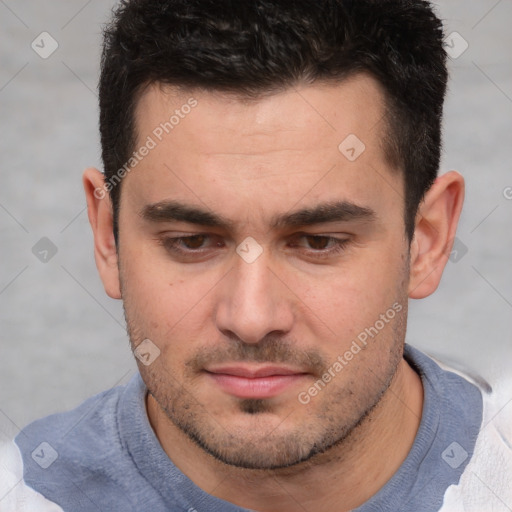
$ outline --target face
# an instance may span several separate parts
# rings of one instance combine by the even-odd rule
[[[134,349],[145,339],[151,355],[138,367],[149,391],[173,427],[185,433],[207,452],[225,463],[242,467],[267,469],[294,465],[342,441],[372,411],[387,389],[401,359],[407,313],[408,251],[403,214],[403,181],[400,173],[388,166],[383,149],[383,95],[373,78],[358,76],[340,84],[303,86],[250,102],[210,92],[185,92],[152,86],[141,97],[136,114],[139,150],[139,159],[123,180],[119,221],[119,265],[122,295],[131,342]]]

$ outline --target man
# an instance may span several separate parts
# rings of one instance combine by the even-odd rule
[[[100,84],[100,125],[104,172],[87,168],[83,180],[94,238],[96,263],[108,296],[123,300],[130,342],[140,370],[130,383],[93,397],[72,411],[29,424],[3,452],[4,474],[14,489],[0,503],[0,510],[217,511],[419,511],[510,510],[512,463],[509,423],[483,382],[447,370],[405,342],[408,300],[426,297],[436,290],[451,248],[463,202],[464,178],[452,171],[438,177],[442,109],[447,77],[441,24],[426,1],[272,1],[233,2],[136,0],[122,3],[105,33]]]

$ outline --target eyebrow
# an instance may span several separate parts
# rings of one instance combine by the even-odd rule
[[[314,206],[275,216],[271,220],[270,226],[272,230],[294,227],[308,226],[325,223],[356,221],[368,221],[375,220],[376,216],[375,212],[370,208],[362,206],[345,200],[321,203]],[[145,221],[160,223],[177,221],[204,226],[219,228],[233,231],[236,223],[219,214],[194,206],[172,200],[167,200],[147,205],[141,210],[140,215]]]

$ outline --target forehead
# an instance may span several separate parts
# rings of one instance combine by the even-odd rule
[[[265,135],[275,136],[276,132],[292,134],[286,141],[301,147],[305,140],[317,146],[319,139],[324,139],[329,131],[336,138],[348,133],[358,134],[363,138],[369,129],[384,129],[384,106],[385,96],[379,83],[369,75],[361,73],[349,77],[341,82],[317,82],[308,85],[300,84],[272,94],[266,93],[259,97],[251,98],[246,96],[227,92],[177,88],[158,83],[148,86],[138,99],[135,111],[135,125],[139,137],[152,132],[161,124],[170,123],[173,139],[191,123],[182,123],[185,117],[193,118],[203,125],[203,130],[187,132],[187,137],[194,136],[189,140],[200,142],[204,150],[219,151],[219,132],[231,133],[237,138],[224,140],[228,149],[234,150],[235,142],[240,152],[251,153],[255,148],[255,144],[264,142]],[[199,108],[194,108],[191,117],[189,105],[193,98]],[[263,143],[257,150],[265,151]],[[310,135],[316,135],[312,140]],[[210,149],[209,144],[215,145]],[[178,124],[182,125],[178,131]]]
[[[249,100],[225,93],[195,90],[185,90],[154,84],[147,88],[138,101],[135,115],[137,139],[136,149],[151,141],[152,148],[144,158],[137,162],[137,170],[126,175],[127,194],[141,206],[170,198],[228,211],[237,201],[245,203],[244,215],[238,207],[239,219],[267,211],[271,214],[284,210],[301,201],[307,206],[319,200],[355,199],[356,203],[362,204],[370,199],[377,203],[384,198],[382,175],[396,181],[397,173],[388,167],[382,143],[385,128],[384,115],[384,95],[378,83],[368,75],[358,75],[336,84],[318,83],[293,87],[271,95]]]

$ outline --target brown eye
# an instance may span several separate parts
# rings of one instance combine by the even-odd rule
[[[344,251],[350,242],[350,237],[340,238],[327,235],[316,235],[305,233],[301,233],[295,238],[295,242],[291,246],[298,248],[304,255],[318,259],[334,257]]]
[[[165,237],[161,239],[159,243],[165,247],[169,251],[179,254],[198,252],[206,246],[210,237],[205,234],[197,234],[199,235],[194,235],[182,237]]]
[[[188,249],[197,249],[201,248],[203,244],[207,237],[206,235],[196,235],[188,237],[184,237],[181,239],[184,246]]]
[[[318,236],[306,235],[305,237],[307,240],[310,248],[312,249],[319,250],[323,250],[328,248],[329,246],[329,242],[333,241],[332,240],[331,237],[325,236]]]

